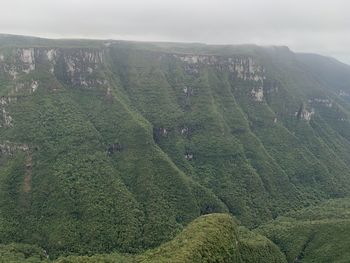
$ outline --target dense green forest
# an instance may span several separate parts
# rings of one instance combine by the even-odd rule
[[[341,199],[339,200],[331,200],[323,203],[317,206],[312,206],[298,211],[292,212],[278,218],[274,221],[261,226],[256,231],[267,236],[278,245],[287,256],[288,262],[302,262],[309,263],[313,262],[324,263],[332,262],[341,263],[349,262],[350,258],[350,238],[349,234],[350,228],[350,199]]]
[[[347,197],[350,193],[350,67],[333,59],[316,55],[294,53],[286,47],[229,46],[171,43],[147,43],[105,40],[53,40],[5,35],[0,35],[0,242],[0,255],[27,258],[29,262],[73,256],[91,256],[98,253],[111,262],[135,260],[134,254],[142,261],[164,262],[164,257],[191,262],[198,256],[208,257],[208,262],[232,262],[227,257],[236,257],[234,262],[254,262],[255,252],[261,250],[269,262],[284,262],[270,241],[247,229],[256,229],[278,245],[289,261],[312,262],[313,253],[303,247],[311,237],[298,235],[299,242],[292,236],[273,236],[270,231],[284,220],[299,229],[306,227],[304,221],[319,219],[293,217],[329,199]],[[201,254],[205,236],[221,235],[222,230],[228,235],[225,244],[214,243],[212,254]],[[181,243],[188,233],[203,224],[213,225],[211,220],[223,222],[192,237],[194,246],[184,247]],[[225,216],[199,217],[211,213],[231,213],[240,223],[240,227]],[[320,237],[334,225],[331,221],[320,225]],[[233,237],[244,250],[251,251],[251,261],[231,241]],[[337,229],[331,238],[338,239]]]
[[[61,263],[90,262],[114,262],[127,263],[170,262],[187,263],[218,262],[247,263],[251,262],[282,263],[286,262],[284,254],[280,251],[278,247],[266,238],[258,234],[252,232],[242,226],[238,226],[236,221],[230,215],[224,214],[211,214],[200,217],[192,222],[180,233],[172,240],[162,245],[158,248],[147,251],[143,254],[137,255],[118,254],[116,253],[105,255],[83,256],[71,256],[58,259],[54,262]],[[48,262],[45,256],[45,252],[34,246],[15,244],[0,247],[0,254],[5,259],[12,262]]]

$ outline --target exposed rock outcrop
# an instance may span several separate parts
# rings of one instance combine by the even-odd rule
[[[104,58],[103,51],[99,50],[88,50],[80,49],[74,52],[64,53],[63,56],[64,62],[69,84],[75,87],[79,87],[89,89],[97,88],[108,84],[108,81],[106,79],[96,76],[92,77],[92,74],[102,68]]]
[[[311,104],[314,104],[323,105],[329,108],[331,108],[333,105],[332,101],[330,99],[318,98],[312,98],[307,101]]]
[[[198,74],[201,66],[212,66],[219,70],[225,69],[232,73],[232,77],[244,80],[248,80],[258,82],[262,82],[265,78],[265,69],[261,66],[253,59],[250,57],[223,57],[211,55],[184,55],[176,54],[174,56],[182,61],[185,65],[185,71],[189,74]]]
[[[251,94],[253,98],[255,101],[259,101],[259,102],[263,101],[264,95],[263,87],[262,86],[258,86],[260,87],[254,88],[252,89]]]
[[[0,127],[5,127],[10,128],[8,127],[13,127],[13,122],[12,124],[13,119],[9,112],[8,111],[7,107],[11,102],[16,101],[17,101],[17,97],[6,97],[2,96],[4,97],[0,97],[0,110],[2,115],[0,119]]]
[[[310,121],[312,117],[315,113],[315,110],[313,108],[309,110],[307,109],[302,105],[299,110],[298,112],[295,112],[295,116],[299,119],[305,120],[306,121]]]
[[[20,144],[7,141],[3,141],[5,142],[0,142],[0,155],[12,155],[17,152],[19,151],[24,152],[28,152],[29,150],[29,146],[26,144]]]

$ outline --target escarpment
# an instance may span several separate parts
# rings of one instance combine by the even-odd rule
[[[348,98],[350,82],[345,73],[341,85],[315,77],[317,67],[286,48],[241,46],[220,47],[187,45],[177,47],[170,44],[140,43],[117,41],[41,41],[18,45],[0,44],[0,243],[23,242],[40,245],[53,257],[70,253],[106,253],[113,250],[132,253],[157,246],[171,239],[195,218],[208,213],[229,212],[249,227],[255,227],[284,213],[325,199],[350,195],[350,165],[350,107]],[[323,72],[323,78],[333,72]]]

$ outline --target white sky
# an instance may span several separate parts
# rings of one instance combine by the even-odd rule
[[[68,37],[91,38],[108,38],[134,40],[159,41],[198,42],[221,44],[232,44],[253,43],[261,45],[288,45],[293,51],[312,52],[332,56],[350,64],[350,0],[344,0],[122,0],[0,0],[0,33],[20,34],[54,38]]]

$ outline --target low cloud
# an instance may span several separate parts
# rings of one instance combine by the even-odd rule
[[[62,37],[105,38],[159,41],[201,42],[216,44],[232,44],[253,43],[261,45],[286,45],[295,51],[306,52],[313,52],[335,57],[350,64],[350,20],[347,15],[350,8],[350,2],[345,0],[239,0],[133,0],[124,1],[118,0],[62,0],[58,1],[40,0],[1,0],[0,32],[5,33],[33,35],[58,38]]]

